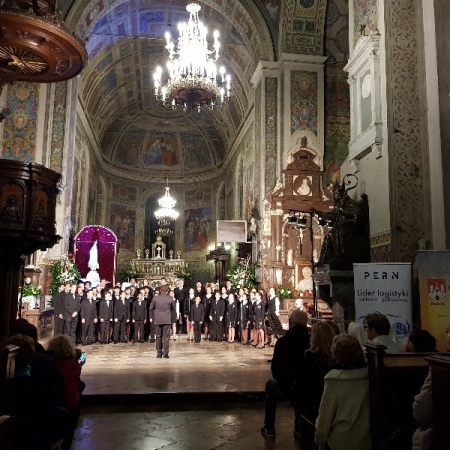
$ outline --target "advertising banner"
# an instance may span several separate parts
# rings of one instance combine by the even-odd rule
[[[377,312],[384,314],[388,319],[396,334],[400,342],[404,341],[412,330],[412,309],[411,286],[411,263],[362,263],[353,265],[354,273],[355,301],[355,316],[358,323],[363,324],[366,315]]]
[[[415,260],[414,273],[419,282],[421,321],[421,327],[431,333],[437,339],[437,349],[440,351],[448,351],[447,344],[450,327],[450,294],[449,290],[450,282],[450,251],[419,251]]]

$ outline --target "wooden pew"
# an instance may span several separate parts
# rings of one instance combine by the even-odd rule
[[[440,450],[449,447],[450,439],[449,413],[450,405],[450,356],[439,355],[436,355],[425,358],[431,369],[432,384],[433,404],[433,433],[432,450]]]
[[[374,344],[366,344],[369,372],[369,389],[371,418],[372,450],[394,449],[399,450],[411,448],[411,436],[414,430],[414,421],[412,412],[413,397],[419,393],[428,372],[428,365],[425,357],[432,355],[440,355],[435,353],[403,353],[389,354],[385,353],[386,346]]]
[[[15,364],[15,357],[20,347],[13,345],[8,345],[6,346],[0,346],[0,386],[3,386],[6,381],[10,379],[14,378]]]

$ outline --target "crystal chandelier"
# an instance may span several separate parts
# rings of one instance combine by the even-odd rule
[[[164,196],[158,200],[159,208],[154,213],[157,220],[160,228],[155,233],[165,236],[172,234],[170,229],[169,229],[171,222],[177,220],[179,216],[179,212],[174,209],[176,201],[170,194],[170,189],[168,185],[168,179],[166,179],[166,183],[165,192]]]
[[[225,73],[225,67],[220,67],[218,75],[215,63],[219,57],[219,31],[214,32],[214,39],[213,50],[209,50],[206,38],[208,30],[199,20],[198,14],[201,8],[199,4],[194,2],[187,5],[186,9],[190,15],[188,23],[178,23],[179,37],[175,50],[175,45],[171,40],[170,32],[165,34],[167,42],[166,48],[169,52],[169,62],[167,63],[168,75],[167,83],[164,87],[161,80],[163,71],[158,65],[153,76],[154,80],[154,90],[156,98],[163,101],[164,106],[170,106],[174,109],[180,105],[184,111],[189,107],[196,108],[199,113],[203,107],[212,108],[217,105],[222,105],[230,98],[231,88],[231,77]]]

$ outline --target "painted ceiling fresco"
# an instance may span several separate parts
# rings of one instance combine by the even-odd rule
[[[156,66],[165,66],[168,56],[163,35],[169,30],[173,39],[178,38],[177,24],[188,19],[187,0],[78,0],[69,7],[69,1],[63,2],[66,11],[66,21],[79,37],[85,40],[89,58],[88,64],[80,79],[80,97],[90,124],[100,145],[104,162],[115,168],[150,172],[157,176],[169,170],[185,175],[208,171],[222,163],[248,108],[251,78],[260,59],[272,60],[274,44],[267,23],[266,1],[260,4],[247,0],[201,0],[200,19],[209,27],[211,37],[215,29],[220,31],[221,56],[218,63],[224,66],[232,78],[232,97],[225,107],[198,113],[165,108],[155,99],[153,91],[153,76]],[[271,10],[273,16],[275,24],[275,10]],[[280,6],[275,2],[276,12]]]

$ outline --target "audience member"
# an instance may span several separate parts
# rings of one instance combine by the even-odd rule
[[[81,393],[84,387],[84,383],[80,380],[81,370],[81,366],[78,361],[77,352],[70,338],[66,336],[59,336],[52,339],[49,343],[48,348],[48,352],[54,357],[56,364],[60,370],[64,381],[64,396],[63,407],[69,411],[71,419],[72,435],[65,440],[62,448],[69,449],[72,443],[73,433],[77,427],[81,404]]]
[[[316,424],[315,440],[320,449],[326,449],[328,445],[332,450],[371,450],[369,395],[369,386],[368,373],[362,349],[358,340],[354,337],[347,334],[340,334],[333,339],[332,354],[337,367],[330,371],[325,377],[325,386],[319,409],[319,413]]]
[[[374,313],[366,316],[365,319],[365,327],[368,339],[375,344],[381,344],[387,347],[386,349],[386,353],[394,353],[401,352],[401,346],[398,342],[394,342],[389,336],[391,329],[391,327],[387,317],[380,313]]]
[[[436,340],[434,336],[430,334],[427,330],[422,329],[418,329],[411,332],[406,341],[404,345],[404,350],[407,352],[437,352],[436,345]]]
[[[351,322],[348,327],[348,334],[357,338],[363,350],[364,352],[365,350],[365,345],[368,341],[368,338],[363,326],[360,324],[356,322]]]
[[[277,402],[285,399],[291,401],[295,401],[295,392],[298,392],[301,384],[300,374],[304,366],[305,352],[309,347],[310,337],[307,328],[308,315],[304,312],[296,309],[290,313],[289,322],[289,329],[284,336],[277,341],[274,350],[271,367],[273,379],[267,381],[265,390],[266,394],[265,416],[264,425],[261,429],[261,433],[268,437],[275,437],[275,421]]]
[[[419,394],[415,396],[413,404],[413,412],[414,418],[419,425],[412,438],[412,450],[429,450],[432,448],[433,428],[433,410],[432,387],[431,371],[430,369],[428,375],[424,382]]]

